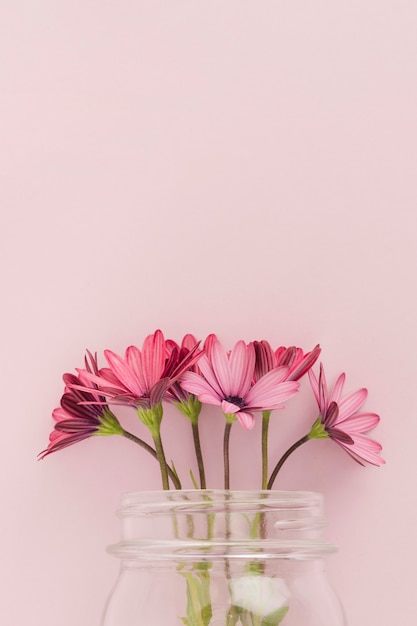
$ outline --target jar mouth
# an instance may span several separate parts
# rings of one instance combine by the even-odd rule
[[[124,517],[133,515],[164,514],[168,512],[186,510],[190,513],[211,509],[215,512],[223,507],[229,511],[236,511],[243,508],[247,511],[274,510],[311,510],[314,515],[321,515],[323,510],[323,497],[320,493],[307,491],[240,490],[222,490],[218,489],[210,490],[188,489],[186,490],[164,491],[147,491],[124,493],[121,499],[121,504],[117,512],[118,517]]]

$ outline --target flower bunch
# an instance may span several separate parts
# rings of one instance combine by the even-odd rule
[[[84,368],[76,369],[77,374],[64,373],[65,387],[60,406],[52,412],[55,423],[48,446],[39,456],[41,458],[94,435],[120,435],[139,445],[159,461],[163,489],[170,489],[170,481],[176,489],[181,489],[181,482],[174,465],[167,465],[161,433],[164,403],[174,404],[191,423],[200,483],[192,476],[195,487],[207,488],[199,427],[200,412],[204,404],[218,405],[225,418],[223,451],[224,463],[224,488],[230,489],[229,443],[232,425],[237,421],[244,429],[251,430],[258,414],[262,422],[262,489],[271,489],[278,473],[285,461],[298,447],[311,439],[328,438],[334,441],[359,463],[383,464],[380,444],[365,434],[380,421],[376,413],[360,412],[367,396],[367,389],[362,389],[343,396],[345,373],[339,376],[333,388],[329,392],[322,364],[317,378],[312,369],[321,352],[319,344],[306,353],[299,347],[280,347],[274,350],[267,341],[238,342],[228,351],[213,333],[202,343],[189,333],[178,343],[165,337],[160,329],[144,339],[142,347],[129,346],[123,357],[105,349],[106,367],[99,368],[96,355],[87,352]],[[272,411],[284,408],[284,403],[297,393],[301,380],[307,373],[318,407],[311,429],[288,449],[269,474],[268,451],[268,429]],[[115,415],[114,406],[130,406],[151,435],[154,446],[126,430]]]

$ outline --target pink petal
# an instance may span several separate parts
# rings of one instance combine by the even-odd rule
[[[337,421],[337,425],[342,427],[346,432],[351,433],[359,433],[366,432],[372,429],[379,423],[380,419],[379,415],[372,413],[364,413],[362,414],[358,414],[351,416],[340,422],[340,420]]]
[[[255,407],[269,407],[272,405],[277,405],[283,402],[296,393],[300,384],[295,381],[280,382],[282,379],[281,367],[276,370],[272,370],[255,383],[248,393],[245,399],[248,406]]]
[[[231,391],[230,395],[244,397],[246,394],[251,384],[253,378],[255,363],[255,352],[253,344],[246,346],[245,342],[239,341],[232,350],[229,361],[231,380]]]
[[[317,378],[313,370],[309,370],[308,374],[312,390],[315,397],[316,401],[322,411],[322,407],[320,407],[320,401],[319,386]]]
[[[126,351],[126,359],[129,366],[132,370],[137,378],[139,385],[141,388],[141,394],[145,394],[149,389],[143,374],[142,357],[140,350],[135,346],[129,346]]]
[[[112,372],[113,381],[109,380],[110,379],[99,374],[99,376],[83,370],[76,369],[79,375],[80,382],[84,382],[83,379],[92,383],[97,384],[100,388],[104,386],[120,390],[121,384],[119,379],[116,378]],[[85,387],[78,385],[70,385],[70,388],[75,387],[82,390],[91,392],[91,386],[85,385]],[[106,369],[106,371],[112,371],[107,369]]]
[[[243,411],[239,411],[236,415],[241,425],[247,430],[252,430],[255,424],[255,419],[253,415],[253,414]]]
[[[223,400],[221,403],[221,405],[223,413],[228,414],[233,414],[239,411],[239,406],[230,402]]]
[[[346,376],[343,372],[338,378],[334,386],[331,394],[329,400],[329,404],[333,401],[339,404],[340,407],[340,400]]]
[[[230,373],[229,362],[226,351],[219,340],[213,341],[211,359],[212,368],[217,380],[223,391],[225,396],[232,395],[232,382]],[[200,368],[201,370],[201,363]]]
[[[198,365],[200,370],[202,374],[209,384],[214,390],[222,399],[224,397],[228,394],[225,394],[217,379],[210,362],[207,356],[204,353],[199,360]]]
[[[217,336],[213,333],[209,335],[208,335],[204,342],[204,350],[207,355],[208,358],[211,359],[213,344],[218,340]]]
[[[307,353],[304,357],[301,349],[297,348],[297,354],[295,362],[295,368],[293,365],[293,369],[289,377],[289,380],[298,380],[309,370],[319,357],[321,350],[320,345],[316,345],[314,349],[309,353]]]
[[[203,392],[198,396],[201,403],[216,405],[220,406],[221,404],[221,400],[214,392],[210,393],[205,393]]]
[[[186,334],[183,338],[181,345],[182,348],[186,348],[187,350],[191,350],[198,342],[194,335],[190,334]]]
[[[338,403],[339,409],[339,414],[338,423],[339,423],[355,413],[364,403],[367,397],[368,393],[366,389],[361,389],[351,393],[346,396]]]
[[[270,345],[266,340],[252,342],[254,346],[255,352],[255,381],[257,380],[277,366],[277,360],[276,355],[272,349]],[[280,348],[276,351],[278,355],[278,351],[282,349]],[[284,350],[286,348],[281,348]]]
[[[223,395],[219,393],[201,376],[193,372],[185,372],[180,381],[181,386],[187,391],[197,396],[202,402],[202,394],[217,400],[215,402],[209,402],[219,404],[223,398]]]
[[[385,460],[377,454],[380,452],[382,448],[378,442],[361,435],[356,435],[354,438],[354,445],[347,445],[339,444],[348,452],[352,455],[355,455],[361,459],[371,464],[378,466],[385,464]]]
[[[59,408],[54,409],[52,413],[52,416],[55,421],[59,422],[61,421],[69,418],[69,414],[61,407],[57,407]]]
[[[146,382],[147,389],[150,389],[161,378],[163,371],[166,357],[165,342],[162,331],[158,330],[152,335],[148,335],[143,343],[142,356],[143,375]]]
[[[319,407],[322,412],[326,410],[328,405],[328,391],[326,378],[323,365],[320,363],[320,370],[318,387],[319,397],[318,403]]]
[[[124,360],[116,354],[106,349],[104,352],[105,357],[108,362],[111,369],[116,376],[127,389],[139,396],[143,395],[143,390],[137,377],[132,370]],[[104,384],[102,380],[100,384]]]

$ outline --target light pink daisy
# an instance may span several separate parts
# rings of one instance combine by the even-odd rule
[[[282,403],[296,393],[300,384],[294,381],[287,381],[288,367],[279,367],[272,370],[254,382],[255,356],[255,349],[253,344],[246,345],[244,341],[238,341],[229,354],[216,337],[212,337],[208,354],[203,354],[198,363],[201,374],[188,371],[181,377],[181,384],[185,390],[197,396],[201,402],[220,406],[226,416],[235,416],[245,429],[253,429],[255,419],[253,413],[282,408]]]
[[[345,380],[344,372],[339,376],[331,392],[329,393],[323,368],[320,364],[320,372],[318,381],[312,369],[309,373],[310,382],[319,408],[320,413],[307,438],[330,438],[343,448],[351,457],[362,465],[366,462],[378,466],[386,462],[379,456],[382,446],[377,442],[364,434],[376,426],[381,419],[376,413],[359,412],[367,397],[367,390],[363,388],[342,397],[342,393]]]

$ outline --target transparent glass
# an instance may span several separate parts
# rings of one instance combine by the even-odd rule
[[[120,574],[105,609],[102,626],[269,626],[346,626],[341,605],[325,574],[324,557],[336,549],[323,540],[322,495],[310,492],[186,490],[180,491],[131,493],[123,496],[119,513],[122,524],[122,540],[107,550],[121,559]]]

